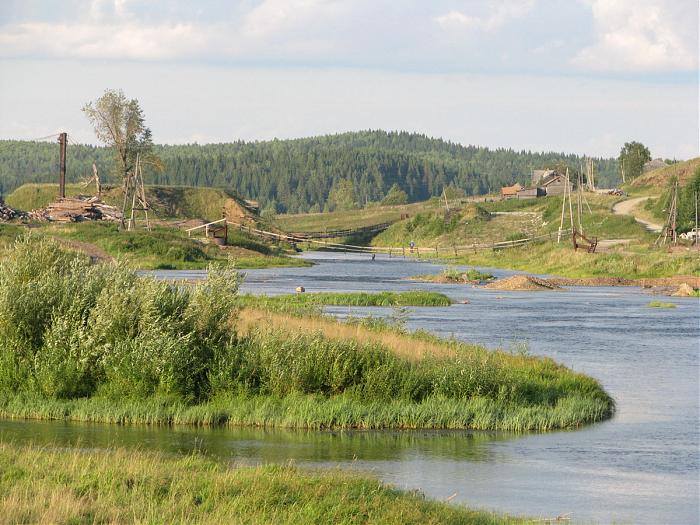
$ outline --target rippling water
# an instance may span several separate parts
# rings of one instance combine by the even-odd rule
[[[78,444],[93,447],[137,445],[176,453],[201,448],[222,459],[244,463],[297,461],[300,465],[329,466],[367,470],[400,487],[418,488],[431,497],[461,502],[513,513],[550,517],[570,512],[576,520],[625,523],[699,523],[699,388],[700,302],[696,299],[664,298],[678,305],[676,309],[653,309],[645,306],[652,298],[638,288],[577,288],[561,292],[507,292],[467,286],[409,282],[404,277],[440,271],[438,266],[424,262],[379,257],[373,262],[365,255],[314,254],[307,255],[319,264],[310,268],[248,270],[243,292],[274,294],[290,293],[300,284],[308,291],[368,291],[422,289],[443,292],[458,301],[470,301],[445,308],[411,308],[408,328],[423,328],[444,336],[505,348],[526,345],[530,353],[549,356],[575,369],[598,378],[618,404],[614,419],[576,431],[521,435],[483,432],[294,432],[241,429],[156,429],[68,423],[0,421],[0,438]],[[328,307],[333,315],[389,315],[392,309]],[[203,272],[158,272],[162,277],[203,277]],[[500,277],[514,272],[491,270]]]

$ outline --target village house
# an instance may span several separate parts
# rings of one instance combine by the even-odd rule
[[[523,186],[516,182],[513,186],[502,187],[501,192],[501,197],[504,199],[517,198],[519,191],[523,190]]]
[[[502,187],[501,192],[501,198],[506,199],[514,198],[521,199],[528,199],[552,195],[563,195],[567,190],[567,180],[566,175],[560,173],[556,170],[550,169],[532,170],[531,185],[529,188],[525,188],[518,184],[511,186]],[[573,184],[570,180],[568,184],[570,191],[573,187]]]
[[[537,186],[544,190],[545,195],[563,195],[567,190],[567,183],[569,192],[573,186],[571,181],[567,182],[567,176],[558,172],[553,170],[548,170],[550,171],[541,181]]]

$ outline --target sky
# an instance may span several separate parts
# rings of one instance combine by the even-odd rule
[[[96,143],[96,138],[80,108],[109,89],[123,89],[128,97],[138,99],[157,143],[198,143],[282,139],[366,129],[407,130],[466,144],[531,151],[559,151],[598,156],[617,156],[624,142],[638,140],[649,147],[654,157],[686,159],[699,155],[698,104],[698,0],[208,0],[0,0],[0,138],[33,139],[66,130],[72,142]]]

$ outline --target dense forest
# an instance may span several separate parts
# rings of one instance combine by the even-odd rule
[[[147,183],[163,185],[186,185],[230,188],[247,198],[257,199],[263,208],[283,212],[301,212],[331,209],[338,204],[333,197],[351,182],[351,200],[357,207],[382,200],[394,184],[398,184],[412,202],[438,195],[447,187],[469,195],[483,194],[514,182],[529,183],[531,170],[566,165],[577,172],[583,159],[575,154],[545,153],[467,146],[408,132],[363,131],[300,139],[199,145],[159,145],[154,148],[165,165],[164,171],[147,173]],[[58,170],[58,144],[44,142],[0,141],[0,194],[8,193],[25,182],[56,182]],[[112,151],[102,147],[69,144],[67,153],[68,181],[75,182],[92,173],[92,162],[96,162],[101,174],[110,174],[114,165]],[[609,187],[619,184],[615,159],[594,159],[597,185]]]

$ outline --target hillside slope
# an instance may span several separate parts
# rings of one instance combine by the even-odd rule
[[[671,178],[675,176],[679,178],[680,185],[683,186],[688,183],[695,171],[700,165],[700,156],[690,160],[669,165],[649,172],[640,176],[630,183],[631,187],[639,188],[644,187],[652,187],[660,189],[666,189]]]
[[[469,195],[499,190],[502,185],[529,182],[532,169],[566,165],[577,171],[583,159],[576,155],[552,152],[542,153],[461,145],[415,133],[374,131],[361,131],[300,139],[257,142],[238,142],[225,144],[157,146],[156,151],[164,161],[165,169],[162,173],[147,173],[147,182],[157,185],[175,185],[230,188],[239,195],[258,200],[263,207],[291,213],[334,209],[333,190],[343,179],[352,182],[350,200],[362,205],[381,200],[395,183],[407,193],[409,202],[421,201],[441,194],[445,186],[454,185]],[[58,170],[58,150],[55,144],[34,142],[0,141],[0,193],[8,193],[26,182],[56,182]],[[102,174],[109,174],[113,165],[112,152],[105,148],[72,144],[68,149],[68,181],[75,182],[91,172],[93,160]],[[610,187],[618,185],[615,159],[595,159],[598,185]]]
[[[159,218],[187,219],[195,218],[213,221],[222,218],[225,210],[227,218],[233,221],[250,216],[250,212],[243,206],[241,199],[231,192],[222,189],[166,186],[146,186],[146,193],[149,204]],[[5,199],[8,205],[16,209],[28,211],[44,207],[55,200],[58,190],[58,184],[25,184],[12,192]],[[102,198],[108,203],[118,207],[122,206],[122,195],[120,187],[104,187]],[[89,195],[94,191],[93,187],[86,188],[78,184],[68,184],[66,188],[66,196]]]

